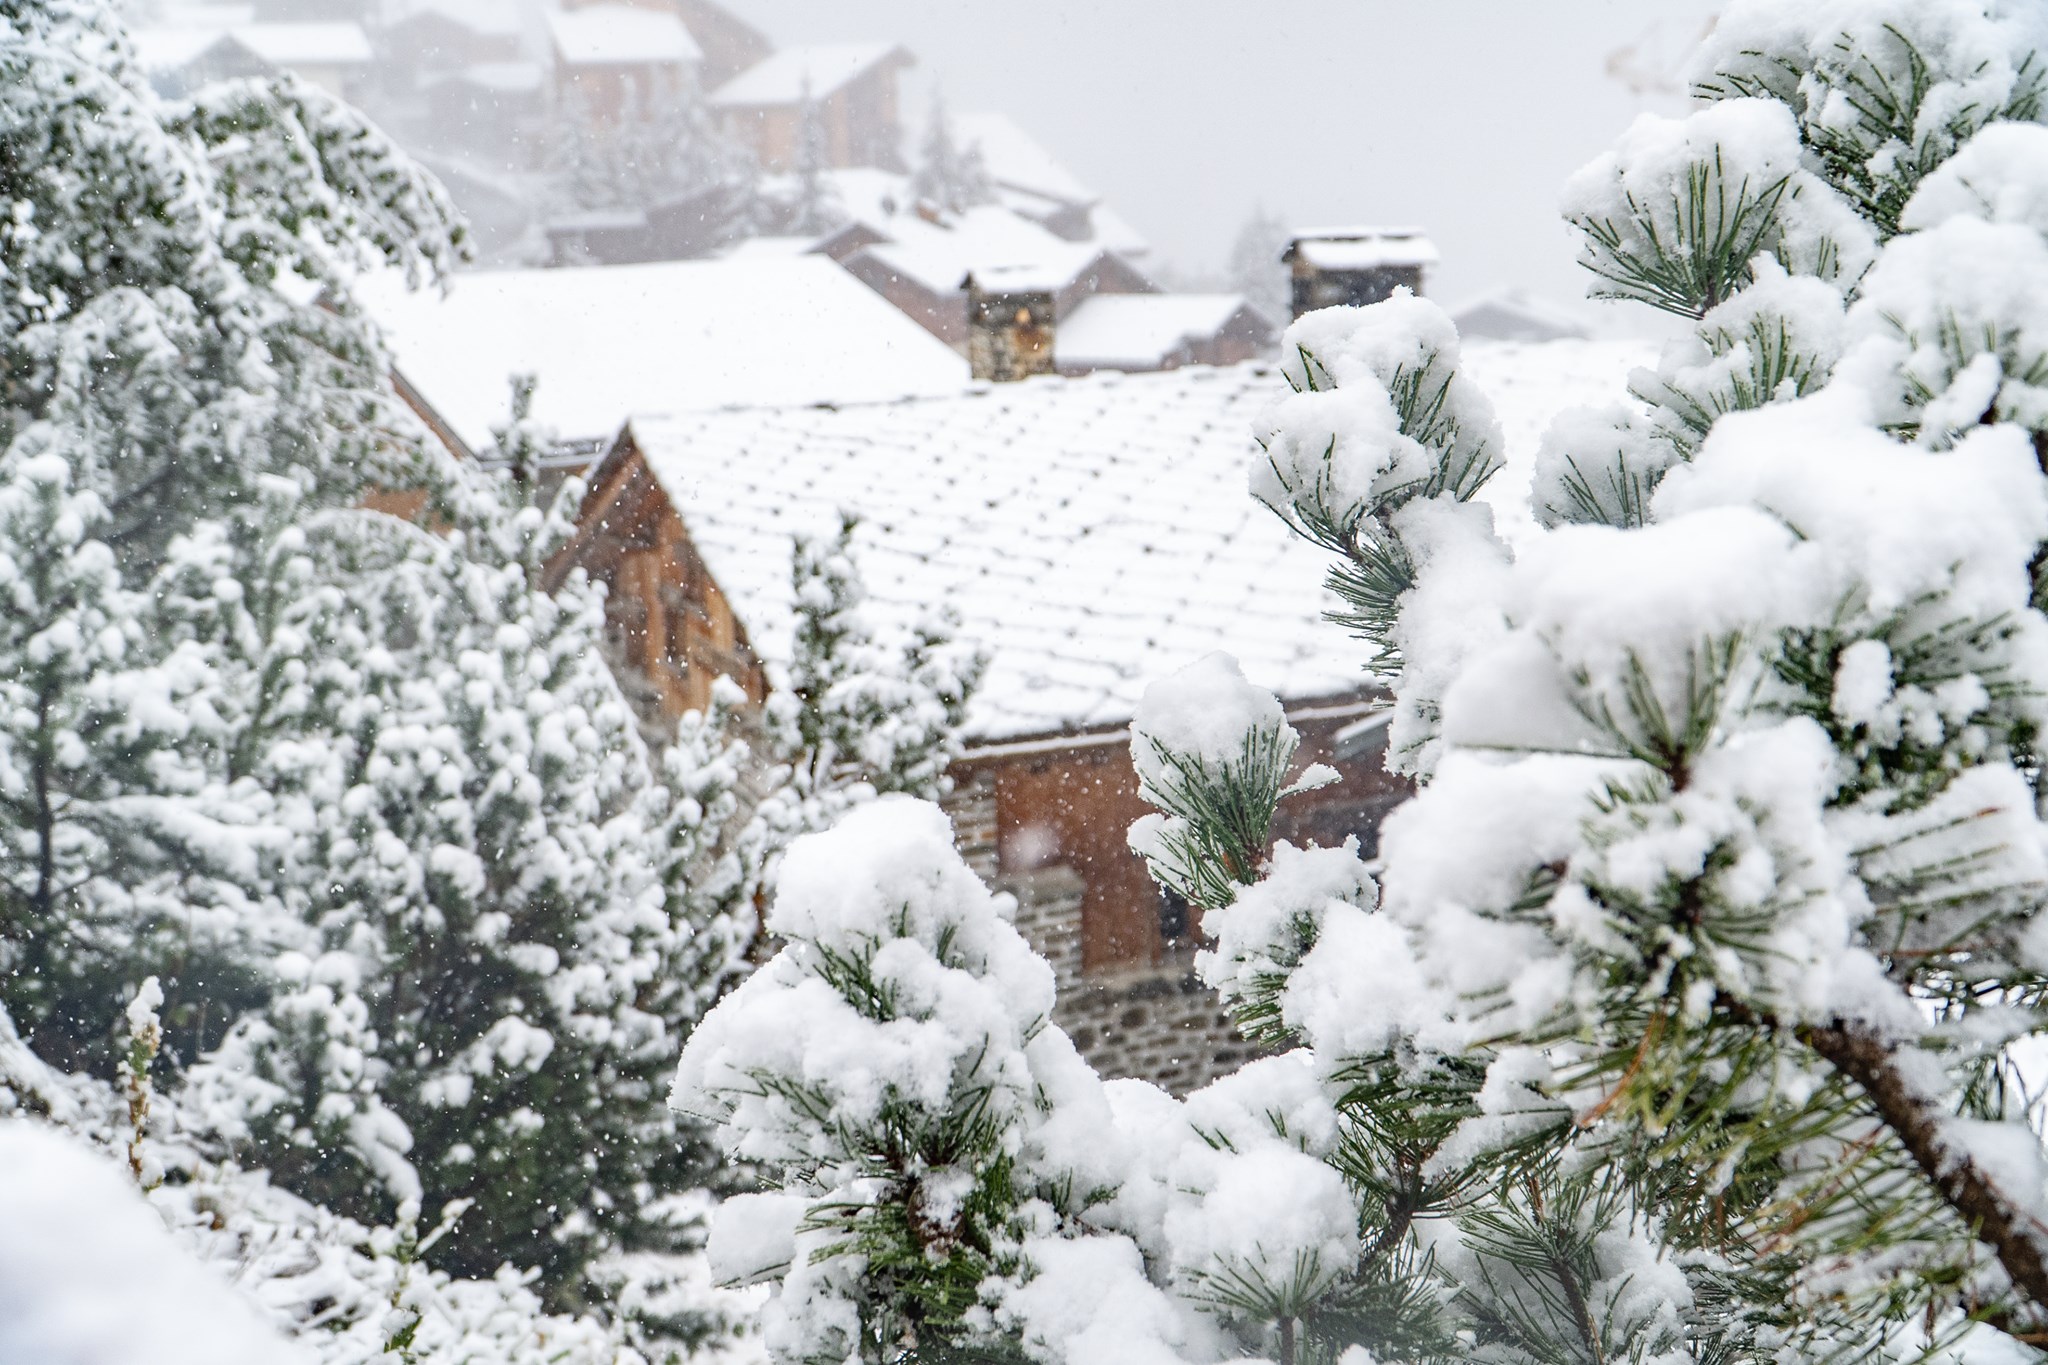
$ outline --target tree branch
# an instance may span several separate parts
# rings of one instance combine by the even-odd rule
[[[1893,1047],[1873,1034],[1840,1026],[1800,1025],[1797,1037],[1865,1093],[1881,1121],[1893,1132],[1921,1172],[1955,1211],[1974,1227],[1976,1236],[1993,1248],[2014,1287],[2039,1309],[2048,1312],[2048,1265],[2036,1220],[2017,1209],[1976,1164],[1963,1153],[1943,1141],[1940,1129],[1946,1111],[1911,1090],[1895,1063]]]

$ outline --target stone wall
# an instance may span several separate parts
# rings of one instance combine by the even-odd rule
[[[1132,1077],[1150,1081],[1179,1096],[1234,1070],[1254,1054],[1220,1006],[1217,995],[1193,973],[1192,948],[1177,949],[1160,965],[1098,976],[1082,975],[1083,879],[1071,869],[1055,865],[1018,877],[997,879],[995,885],[1017,897],[1016,928],[1053,968],[1057,989],[1054,1022],[1068,1034],[1083,1057],[1104,1077]],[[973,827],[976,793],[969,787],[955,817],[964,853],[974,862],[965,837]]]
[[[967,351],[972,378],[995,382],[1011,382],[1054,371],[1054,332],[1056,305],[1051,291],[986,292],[974,285],[970,275],[967,304]]]
[[[1124,733],[1099,732],[973,748],[951,770],[956,785],[947,803],[962,854],[988,885],[1016,896],[1019,932],[1053,965],[1059,993],[1053,1018],[1104,1076],[1145,1078],[1179,1095],[1231,1072],[1254,1053],[1192,970],[1200,924],[1164,899],[1125,837],[1131,822],[1150,809],[1139,795]],[[1275,817],[1274,838],[1333,848],[1354,837],[1365,857],[1374,852],[1380,818],[1409,794],[1407,782],[1387,773],[1371,737],[1384,735],[1384,725],[1356,726],[1379,713],[1374,696],[1347,696],[1298,705],[1288,714],[1303,738],[1298,761],[1331,763],[1344,782],[1291,798]]]

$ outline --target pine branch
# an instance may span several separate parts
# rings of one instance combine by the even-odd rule
[[[1894,1046],[1866,1031],[1839,1024],[1799,1026],[1796,1036],[1865,1093],[1880,1120],[1896,1136],[1916,1166],[1952,1209],[1970,1224],[1978,1238],[1992,1246],[2013,1285],[2039,1309],[2048,1314],[2048,1257],[2044,1257],[2040,1221],[2015,1208],[1977,1164],[1944,1142],[1940,1130],[1944,1115],[1938,1106],[1913,1091],[1894,1062]]]

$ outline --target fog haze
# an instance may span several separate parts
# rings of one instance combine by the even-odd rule
[[[922,122],[935,86],[953,109],[1006,112],[1151,239],[1163,259],[1185,274],[1218,271],[1240,226],[1259,203],[1296,225],[1343,222],[1416,223],[1430,230],[1444,253],[1431,290],[1449,303],[1517,285],[1564,303],[1582,296],[1585,280],[1554,209],[1562,179],[1597,153],[1644,107],[1677,108],[1677,96],[1636,93],[1606,70],[1610,54],[1634,47],[1643,66],[1667,73],[1710,10],[1701,0],[1578,0],[1540,5],[1493,0],[1428,4],[1387,0],[1301,0],[1279,5],[1230,0],[1038,0],[1021,6],[942,0],[747,0],[732,7],[780,44],[887,39],[904,43],[920,60],[903,84],[906,122]]]

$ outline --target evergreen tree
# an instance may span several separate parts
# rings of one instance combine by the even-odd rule
[[[550,129],[546,157],[551,205],[562,212],[616,209],[639,210],[687,199],[702,221],[699,236],[706,249],[754,229],[763,218],[759,167],[748,149],[723,129],[696,88],[624,98],[615,116],[598,113],[580,87],[569,86]]]
[[[185,988],[228,1009],[251,1000],[253,984],[236,959],[251,930],[245,888],[257,868],[264,831],[235,822],[234,795],[189,748],[215,737],[206,697],[206,659],[191,648],[151,649],[144,595],[123,587],[113,551],[96,537],[107,519],[99,497],[71,486],[71,467],[55,447],[30,453],[34,438],[19,442],[0,485],[0,576],[8,604],[1,627],[0,804],[6,838],[0,857],[0,994],[35,1024],[32,1040],[48,1055],[74,1066],[108,1063],[110,983],[146,975],[148,963],[176,962]]]
[[[935,95],[927,124],[920,162],[911,180],[911,194],[947,212],[957,214],[967,209],[996,201],[995,188],[984,161],[979,143],[960,146],[942,98]]]
[[[676,1100],[720,1120],[725,1142],[768,1163],[784,1193],[730,1209],[721,1273],[776,1282],[767,1343],[780,1360],[954,1358],[1345,1361],[1704,1362],[1917,1358],[1962,1342],[2009,1359],[2035,1356],[2048,1329],[2048,1162],[2035,1123],[2048,880],[2037,747],[2048,689],[2048,626],[2035,587],[2048,545],[2043,329],[2048,326],[2048,133],[2038,118],[2039,10],[1973,0],[1871,0],[1791,12],[1759,0],[1730,7],[1697,63],[1702,107],[1682,120],[1645,117],[1566,191],[1597,291],[1694,318],[1694,338],[1634,382],[1637,404],[1562,418],[1544,444],[1533,495],[1552,530],[1510,549],[1474,496],[1500,464],[1501,433],[1442,312],[1414,297],[1304,317],[1286,338],[1288,395],[1262,425],[1252,491],[1333,558],[1339,622],[1373,644],[1393,696],[1391,760],[1422,786],[1385,826],[1377,874],[1345,846],[1299,849],[1269,840],[1276,803],[1334,775],[1299,771],[1282,709],[1219,655],[1149,689],[1132,728],[1141,792],[1160,809],[1131,832],[1157,878],[1204,911],[1202,971],[1267,1057],[1179,1103],[1136,1082],[1098,1083],[1041,1017],[1042,964],[1015,963],[933,814],[890,802],[791,856],[774,922],[792,946],[710,1016],[685,1050]],[[911,1065],[927,1028],[966,1045]]]
[[[565,1309],[615,1288],[647,1299],[648,1274],[597,1281],[595,1270],[647,1242],[679,1284],[701,1220],[674,1154],[680,1137],[658,1091],[681,1034],[703,1005],[685,911],[702,899],[655,880],[669,846],[653,828],[668,798],[602,656],[602,600],[587,583],[539,586],[576,496],[542,507],[532,475],[547,438],[519,411],[503,442],[524,480],[458,463],[427,439],[388,386],[389,362],[349,295],[353,276],[373,264],[427,279],[458,258],[464,237],[441,191],[356,115],[297,82],[234,82],[166,103],[141,78],[107,0],[0,0],[0,496],[0,678],[0,998],[46,1059],[112,1073],[112,1021],[145,977],[162,979],[168,1040],[158,1114],[177,1117],[183,1161],[243,1161],[319,1208],[290,1239],[381,1226],[428,1280],[501,1312],[533,1298],[474,1287],[507,1266]],[[371,490],[421,492],[428,509],[417,526],[363,505]],[[702,1334],[679,1290],[640,1339],[651,1351],[668,1324]],[[416,1223],[467,1202],[469,1212],[437,1238]],[[417,1336],[456,1357],[462,1331]]]
[[[796,155],[784,229],[791,236],[816,236],[831,231],[844,221],[844,213],[827,173],[831,167],[826,127],[818,102],[813,98],[806,78],[799,109]]]
[[[1232,246],[1226,268],[1230,285],[1277,325],[1292,317],[1291,283],[1280,258],[1290,241],[1289,230],[1284,220],[1258,205],[1241,228]]]
[[[788,794],[803,813],[798,823],[803,830],[827,828],[848,803],[879,793],[905,793],[933,800],[949,789],[947,770],[960,753],[958,734],[970,697],[987,663],[979,648],[954,640],[956,622],[943,612],[927,617],[899,641],[882,640],[864,608],[866,595],[852,546],[859,519],[842,513],[840,526],[830,539],[799,534],[794,540],[792,569],[795,611],[792,658],[786,673],[774,677],[766,713],[769,751],[789,769]]]

